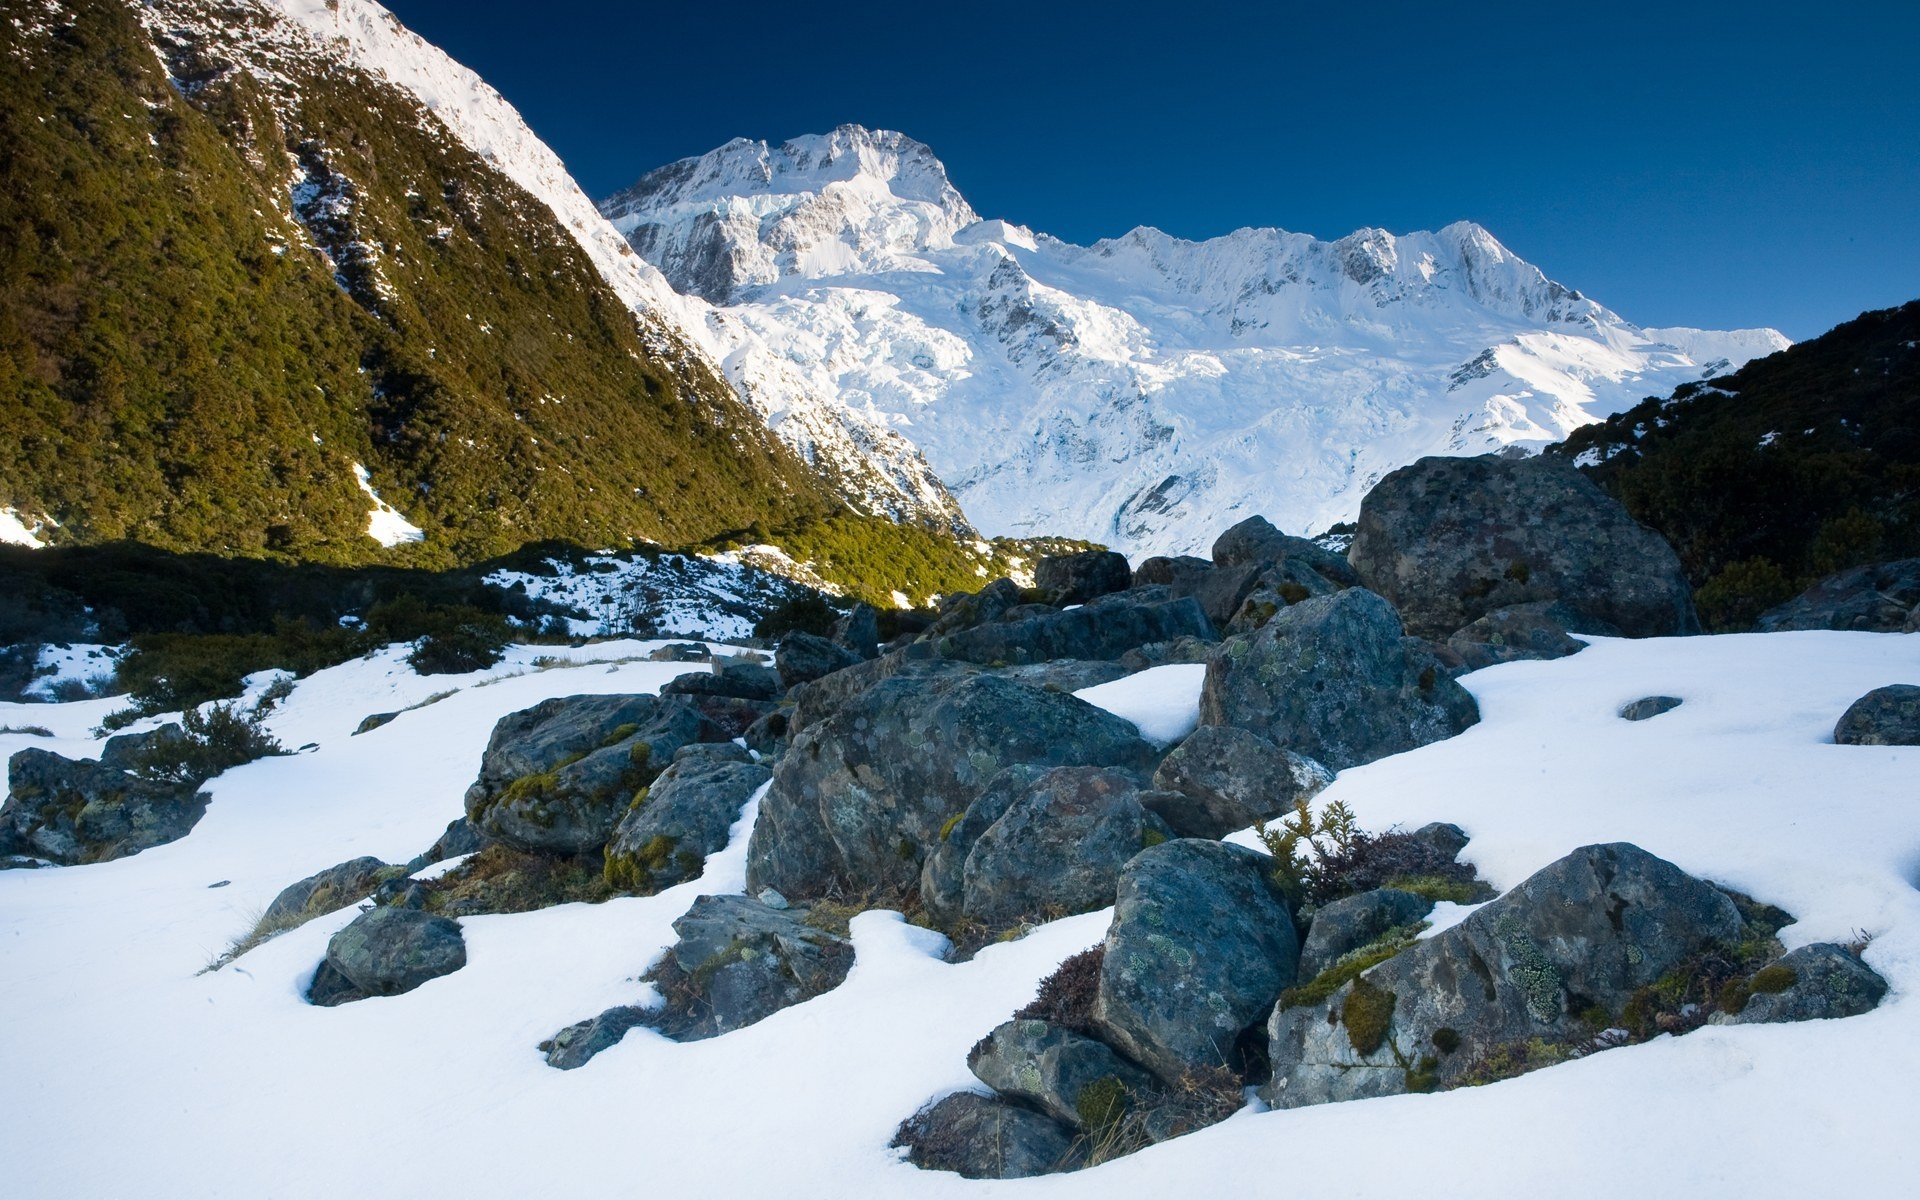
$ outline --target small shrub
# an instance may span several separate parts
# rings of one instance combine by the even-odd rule
[[[232,704],[215,704],[203,709],[189,709],[183,714],[181,735],[153,739],[136,754],[133,771],[150,781],[195,787],[231,768],[265,757],[286,754],[285,748],[260,726],[260,712],[241,709]]]
[[[1734,562],[1721,570],[1696,591],[1695,602],[1703,623],[1710,631],[1738,631],[1752,628],[1760,614],[1792,597],[1797,590],[1795,584],[1777,564],[1763,556]]]
[[[1085,1035],[1094,1033],[1092,1014],[1104,957],[1104,944],[1089,949],[1064,960],[1054,972],[1042,981],[1034,999],[1014,1014],[1015,1020],[1042,1020]]]
[[[42,726],[32,725],[17,726],[0,726],[0,735],[9,734],[48,738],[55,736],[52,731]]]
[[[1362,1056],[1372,1055],[1384,1043],[1396,1002],[1396,994],[1377,987],[1364,977],[1356,977],[1341,1009],[1341,1020],[1353,1049]]]

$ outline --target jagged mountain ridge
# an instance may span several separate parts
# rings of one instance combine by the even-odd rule
[[[1778,332],[1640,328],[1540,272],[1471,222],[1399,237],[1371,228],[1331,242],[1277,229],[1246,229],[1198,243],[1144,228],[1082,248],[973,211],[930,149],[901,134],[846,126],[774,146],[744,139],[651,172],[600,206],[618,230],[681,291],[717,304],[702,330],[731,380],[782,435],[817,459],[834,451],[808,438],[840,421],[889,426],[912,440],[982,529],[998,534],[1057,530],[1140,553],[1202,551],[1221,520],[1259,511],[1298,531],[1348,518],[1378,476],[1421,455],[1541,446],[1650,394],[1725,371],[1788,345]]]

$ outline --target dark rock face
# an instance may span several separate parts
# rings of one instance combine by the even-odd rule
[[[855,653],[860,659],[871,659],[877,655],[879,643],[878,611],[865,602],[858,602],[834,623],[831,636],[832,643]]]
[[[458,922],[414,909],[388,907],[366,911],[332,937],[327,948],[326,962],[335,972],[366,996],[392,996],[410,991],[430,980],[457,970],[466,964],[466,950]]]
[[[421,860],[415,869],[453,858],[476,852],[487,844],[486,835],[469,819],[463,816],[450,822],[439,838],[429,849],[420,856]]]
[[[1278,1108],[1391,1094],[1457,1083],[1490,1055],[1533,1038],[1564,1042],[1582,1035],[1581,1009],[1620,1013],[1636,990],[1650,985],[1698,951],[1738,938],[1745,925],[1726,894],[1637,847],[1622,843],[1584,847],[1545,868],[1459,924],[1367,970],[1320,1003],[1275,1009],[1269,1024],[1273,1079],[1262,1094]]]
[[[1214,564],[1206,559],[1190,556],[1154,556],[1146,559],[1134,570],[1132,586],[1169,585],[1179,588],[1184,583],[1202,578],[1214,570]]]
[[[679,939],[649,974],[666,998],[665,1007],[650,1015],[647,1022],[675,1040],[690,1041],[713,1037],[755,1023],[777,1011],[825,993],[843,981],[854,962],[851,944],[844,938],[807,924],[804,905],[782,909],[742,896],[702,896],[672,925]]]
[[[1056,605],[1083,604],[1100,596],[1131,587],[1132,580],[1130,568],[1124,556],[1116,552],[1095,550],[1059,556],[1042,556],[1035,567],[1036,588],[1048,603]]]
[[[1347,561],[1311,540],[1284,534],[1263,517],[1255,516],[1246,519],[1219,535],[1210,552],[1216,567],[1254,566],[1265,568],[1279,564],[1298,563],[1337,585],[1352,586],[1360,580]]]
[[[184,837],[206,812],[207,797],[192,786],[151,782],[119,769],[89,760],[71,760],[47,750],[27,749],[16,752],[8,762],[8,797],[0,812],[0,856],[17,855],[68,865],[101,862],[120,858]]]
[[[1474,699],[1447,674],[1419,640],[1405,637],[1394,608],[1374,592],[1353,588],[1288,607],[1256,633],[1224,642],[1208,663],[1199,717],[1202,725],[1229,725],[1248,730],[1337,771],[1456,735],[1479,719]]]
[[[961,1091],[932,1104],[903,1123],[892,1145],[907,1149],[909,1161],[922,1169],[949,1171],[970,1179],[1008,1179],[1029,1177],[1075,1169],[1085,1164],[1085,1152],[1072,1130],[1035,1111],[996,1098]]]
[[[922,871],[922,897],[941,918],[965,917],[997,928],[1025,920],[1092,911],[1112,902],[1115,883],[1124,864],[1145,847],[1172,836],[1166,825],[1143,806],[1138,777],[1122,771],[1096,767],[1059,767],[1046,771],[1018,765],[998,775],[934,849]]]
[[[362,719],[353,732],[354,736],[366,733],[390,723],[398,716],[399,712],[384,712],[371,714]]]
[[[1156,756],[1131,723],[1068,695],[1040,690],[988,675],[970,674],[949,677],[895,676],[844,703],[831,717],[800,732],[775,771],[772,786],[762,803],[748,853],[749,890],[771,887],[790,897],[818,897],[841,885],[856,891],[910,889],[919,879],[922,864],[951,816],[963,813],[994,776],[1015,764],[1112,766],[1145,772]]]
[[[788,743],[789,734],[790,712],[777,710],[758,718],[741,736],[748,748],[765,757],[776,758],[784,753]]]
[[[1082,1133],[1111,1123],[1128,1094],[1145,1095],[1155,1088],[1154,1078],[1122,1058],[1101,1041],[1046,1021],[1013,1019],[995,1028],[969,1052],[968,1066],[980,1081],[1004,1096],[1029,1105]]]
[[[1382,888],[1339,899],[1315,911],[1300,952],[1299,979],[1310,980],[1345,955],[1379,939],[1390,931],[1422,921],[1433,908],[1433,902],[1423,896],[1393,888]]]
[[[1818,943],[1797,948],[1747,980],[1748,997],[1739,1012],[1714,1014],[1714,1023],[1741,1024],[1839,1018],[1862,1014],[1875,1008],[1889,989],[1885,980],[1858,957],[1838,944]]]
[[[1920,557],[1852,568],[1824,578],[1797,597],[1759,616],[1756,627],[1763,632],[1798,630],[1848,630],[1882,632],[1912,632],[1920,611]]]
[[[746,662],[717,660],[712,673],[694,672],[678,676],[661,687],[661,696],[690,696],[726,697],[748,701],[773,701],[785,691],[779,672],[754,660]]]
[[[619,1006],[565,1028],[539,1045],[548,1065],[561,1070],[572,1070],[583,1066],[600,1052],[618,1043],[632,1029],[649,1023],[650,1011],[636,1006]]]
[[[776,649],[775,662],[780,682],[785,689],[813,680],[864,661],[858,653],[819,636],[801,632],[793,632],[784,636]]]
[[[1283,749],[1255,733],[1231,726],[1202,725],[1169,753],[1156,770],[1152,781],[1159,792],[1148,803],[1180,837],[1217,839],[1293,810],[1298,799],[1310,798],[1331,782],[1331,773],[1315,761]]]
[[[283,889],[269,905],[260,919],[260,926],[276,928],[289,926],[345,907],[368,895],[382,882],[404,872],[404,868],[393,867],[374,857],[363,856],[320,871]]]
[[[1074,692],[1116,680],[1130,673],[1127,668],[1115,662],[1065,659],[1051,662],[991,669],[993,674],[1033,687],[1062,692]]]
[[[1194,599],[1134,601],[1134,592],[1114,594],[1082,607],[1019,620],[983,624],[938,638],[931,644],[941,657],[992,665],[1044,663],[1059,659],[1114,660],[1136,647],[1186,636],[1212,640],[1216,634]]]
[[[1477,670],[1509,661],[1556,659],[1583,650],[1585,644],[1569,635],[1575,631],[1600,634],[1608,632],[1560,601],[1543,601],[1494,609],[1451,635],[1445,644],[1461,657],[1465,670]]]
[[[307,998],[310,1004],[322,1007],[331,1007],[367,998],[369,994],[361,990],[329,963],[329,961],[323,959],[307,989]]]
[[[688,753],[704,747],[687,746],[620,819],[605,849],[605,876],[610,883],[625,890],[649,894],[698,875],[708,856],[725,847],[730,829],[753,792],[771,778],[771,769],[756,763],[740,761],[731,754]],[[723,742],[726,749],[744,757],[745,751]]]
[[[1192,1072],[1235,1062],[1239,1037],[1268,1013],[1280,991],[1294,981],[1298,948],[1292,920],[1266,877],[1270,862],[1261,854],[1223,843],[1182,838],[1147,849],[1127,864],[1118,883],[1114,919],[1107,935],[1092,1019],[1102,1039],[1167,1082],[1176,1083]]]
[[[1631,702],[1621,708],[1619,715],[1622,719],[1635,722],[1647,720],[1678,708],[1683,702],[1681,698],[1669,696],[1648,696]]]
[[[523,850],[557,854],[584,854],[602,847],[639,787],[644,786],[681,747],[695,742],[724,740],[725,733],[683,699],[615,695],[556,698],[509,715],[496,724],[477,779],[465,796],[467,814],[486,836]]]
[[[925,632],[924,637],[930,640],[982,624],[999,620],[1009,611],[1022,603],[1020,588],[1010,580],[1005,578],[992,581],[978,593],[953,595],[942,602],[940,615]]]
[[[1149,643],[1124,653],[1117,662],[1128,674],[1165,665],[1206,663],[1217,644],[1213,641],[1194,637],[1180,637],[1166,642]]]
[[[1336,584],[1297,559],[1269,566],[1259,574],[1223,628],[1229,636],[1250,633],[1262,627],[1279,612],[1292,605],[1313,597],[1328,595],[1343,589],[1346,584]]]
[[[980,669],[971,663],[960,663],[940,658],[928,644],[916,643],[890,652],[880,657],[795,688],[792,695],[794,705],[790,718],[790,732],[795,734],[825,719],[851,700],[895,675],[954,676],[976,672]]]
[[[704,644],[678,643],[662,646],[648,654],[649,661],[664,662],[710,662],[713,656]]]
[[[1674,551],[1659,535],[1635,523],[1623,508],[1568,463],[1551,456],[1517,459],[1484,456],[1473,458],[1429,457],[1388,474],[1364,499],[1349,557],[1363,584],[1397,604],[1411,633],[1440,639],[1496,609],[1545,600],[1561,600],[1587,618],[1602,621],[1633,637],[1698,633],[1689,587]]]
[[[674,698],[712,722],[717,736],[728,738],[740,737],[758,721],[778,710],[779,705],[773,701],[753,700],[721,695],[683,694]]]
[[[1838,744],[1889,746],[1920,745],[1920,685],[1891,685],[1867,693],[1848,708],[1835,727],[1834,739]]]
[[[169,744],[185,739],[185,731],[179,723],[167,723],[148,731],[119,735],[106,739],[98,761],[101,766],[125,770],[136,770],[149,754],[164,752]]]

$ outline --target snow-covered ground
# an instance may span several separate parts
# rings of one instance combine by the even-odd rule
[[[1467,856],[1505,887],[1582,843],[1624,839],[1797,913],[1787,944],[1873,935],[1865,958],[1893,984],[1880,1010],[1848,1021],[1703,1029],[1474,1089],[1238,1117],[1093,1171],[1035,1181],[981,1184],[910,1168],[885,1147],[897,1122],[931,1097],[968,1084],[966,1048],[1023,1002],[1058,961],[1101,938],[1105,912],[1062,920],[960,965],[940,961],[940,939],[880,912],[855,919],[856,969],[838,990],[720,1039],[681,1045],[639,1030],[577,1072],[548,1069],[534,1045],[567,1023],[646,993],[637,981],[695,894],[740,888],[749,811],[702,879],[654,897],[465,920],[469,965],[410,994],[323,1010],[302,1003],[300,991],[348,909],[273,940],[216,974],[196,974],[284,884],[356,854],[401,861],[428,845],[459,807],[494,719],[550,695],[654,689],[686,666],[625,661],[648,644],[609,644],[565,652],[582,667],[528,672],[550,648],[524,648],[483,678],[414,678],[394,650],[302,680],[269,722],[284,742],[316,749],[239,768],[212,783],[209,814],[187,839],[103,866],[0,873],[0,1160],[10,1196],[285,1197],[338,1195],[767,1197],[964,1196],[1152,1197],[1210,1195],[1517,1197],[1909,1195],[1920,1163],[1920,891],[1920,750],[1834,746],[1829,731],[1846,704],[1874,686],[1920,680],[1920,637],[1801,632],[1637,642],[1606,640],[1565,661],[1509,664],[1465,677],[1486,718],[1459,738],[1346,772],[1324,795],[1347,801],[1369,827],[1452,819],[1474,835]],[[74,754],[111,701],[0,709],[55,729],[52,747]],[[1620,704],[1654,692],[1684,697],[1679,710],[1638,724],[1616,718]],[[1134,720],[1169,720],[1194,706],[1195,690],[1183,675]],[[467,685],[364,736],[347,736],[362,717]],[[0,735],[0,753],[48,740]]]
[[[54,700],[65,688],[85,687],[90,694],[100,694],[110,685],[124,647],[89,643],[45,644],[38,651],[33,681],[23,690],[27,697],[44,700]]]
[[[567,625],[573,636],[612,636],[635,631],[736,641],[751,636],[758,617],[798,591],[786,578],[745,562],[740,552],[700,557],[668,553],[652,555],[632,552],[585,555],[577,561],[549,558],[543,572],[496,570],[484,578],[490,586],[521,591],[530,597],[568,610]],[[810,574],[804,565],[787,560],[795,577]]]

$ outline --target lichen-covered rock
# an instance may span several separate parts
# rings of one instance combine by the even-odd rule
[[[1149,804],[1180,837],[1217,838],[1290,812],[1298,800],[1313,797],[1332,780],[1331,772],[1315,761],[1279,747],[1260,735],[1233,726],[1202,725],[1171,751],[1157,768],[1152,781],[1159,792]]]
[[[661,695],[729,697],[749,701],[773,701],[785,691],[779,672],[755,659],[733,660],[715,659],[713,672],[693,672],[677,676],[661,687]]]
[[[864,661],[859,654],[828,639],[797,630],[784,636],[776,649],[775,657],[776,669],[781,684],[785,689],[810,681]]]
[[[1878,632],[1903,632],[1912,630],[1916,613],[1920,613],[1920,557],[1849,568],[1822,579],[1800,595],[1761,615],[1755,625],[1762,632],[1798,630],[1848,630]]]
[[[153,782],[96,761],[69,759],[50,751],[33,748],[17,751],[8,762],[8,796],[0,811],[0,854],[42,859],[66,866],[118,859],[185,836],[206,812],[207,797],[194,786]]]
[[[1116,881],[1123,865],[1147,846],[1169,840],[1172,831],[1142,805],[1140,778],[1127,772],[1097,767],[1059,767],[1044,771],[1017,765],[997,777],[939,843],[922,870],[923,899],[941,919],[967,918],[994,927],[1094,910],[1112,903]]]
[[[1568,463],[1554,456],[1523,457],[1428,457],[1388,474],[1363,500],[1349,557],[1363,584],[1397,605],[1409,632],[1440,639],[1498,608],[1559,599],[1587,618],[1606,622],[1632,638],[1699,632],[1688,584],[1675,551],[1656,533],[1636,523],[1623,507]]]
[[[1218,842],[1182,838],[1152,847],[1128,862],[1118,881],[1113,922],[1106,937],[1092,1019],[1102,1039],[1171,1084],[1193,1072],[1238,1062],[1240,1037],[1267,1014],[1281,990],[1294,981],[1298,946],[1291,918],[1267,876],[1271,861],[1256,852]]]
[[[1347,561],[1313,541],[1284,534],[1263,517],[1248,517],[1219,535],[1211,550],[1212,561],[1218,567],[1255,566],[1266,568],[1281,564],[1298,563],[1338,586],[1352,586],[1360,581]]]
[[[678,939],[648,975],[666,999],[664,1007],[648,1016],[648,1023],[675,1040],[688,1041],[718,1036],[764,1019],[773,1013],[825,993],[844,980],[853,963],[853,949],[847,939],[807,923],[808,908],[798,905],[780,909],[744,895],[698,896],[687,913],[672,923]]]
[[[1144,773],[1157,756],[1131,723],[1069,695],[1040,690],[988,675],[922,676],[909,674],[891,677],[841,705],[832,716],[798,734],[777,768],[751,837],[748,862],[749,890],[772,887],[793,899],[826,895],[837,889],[906,891],[918,882],[923,861],[952,815],[962,813],[993,777],[1014,764],[1115,766]]]
[[[795,688],[792,693],[793,707],[789,717],[789,733],[795,734],[826,719],[845,704],[886,680],[898,675],[954,677],[979,672],[979,666],[941,658],[931,645],[919,641],[857,665]]]
[[[1830,943],[1815,943],[1795,949],[1739,983],[1744,1001],[1738,1011],[1715,1013],[1714,1023],[1737,1024],[1815,1020],[1859,1015],[1875,1008],[1889,989],[1886,980],[1845,947]]]
[[[487,844],[488,838],[469,818],[462,816],[451,821],[433,845],[418,858],[415,870],[429,865],[476,852]]]
[[[452,973],[466,964],[466,948],[457,921],[411,908],[383,907],[367,911],[334,935],[327,946],[326,964],[366,996],[392,996],[410,991],[432,979]]]
[[[1297,558],[1269,565],[1262,570],[1223,627],[1228,636],[1250,633],[1264,626],[1280,611],[1305,600],[1334,593],[1350,585],[1345,583],[1336,583]]]
[[[1085,1149],[1072,1130],[1045,1115],[1003,1100],[964,1091],[947,1096],[904,1121],[891,1145],[908,1150],[908,1160],[922,1169],[949,1171],[971,1179],[1003,1179],[1024,1178],[1076,1169],[1085,1164]]]
[[[1209,560],[1193,556],[1153,556],[1143,560],[1135,569],[1132,578],[1132,586],[1169,585],[1177,588],[1186,582],[1199,579],[1215,569],[1215,565]]]
[[[1146,1098],[1157,1087],[1153,1078],[1098,1040],[1043,1020],[1014,1019],[999,1025],[969,1051],[968,1065],[978,1079],[1000,1094],[1035,1107],[1082,1133],[1109,1128],[1129,1106]]]
[[[1189,636],[1176,638],[1165,642],[1150,643],[1128,651],[1117,662],[1126,672],[1131,673],[1171,664],[1201,664],[1207,661],[1217,644],[1213,641]]]
[[[1413,893],[1393,888],[1379,888],[1334,901],[1315,911],[1300,951],[1298,977],[1309,981],[1349,952],[1372,943],[1392,930],[1418,923],[1433,909],[1433,901]]]
[[[651,780],[682,746],[697,742],[726,740],[723,732],[682,698],[610,695],[555,698],[503,718],[494,727],[477,779],[465,796],[466,813],[486,836],[519,849],[556,854],[585,854],[602,847],[639,788]]]
[[[1002,578],[990,582],[977,593],[957,593],[942,599],[940,614],[924,633],[923,638],[930,640],[982,624],[999,620],[1007,612],[1022,603],[1021,589],[1009,579]]]
[[[649,1023],[650,1010],[636,1006],[617,1006],[561,1030],[537,1047],[544,1055],[548,1065],[560,1070],[572,1070],[583,1066],[600,1052],[618,1043],[632,1029]]]
[[[1636,722],[1646,720],[1673,710],[1683,703],[1682,698],[1660,695],[1644,697],[1624,705],[1619,711],[1619,715],[1622,719]]]
[[[1405,636],[1394,607],[1370,590],[1352,588],[1290,606],[1255,633],[1227,640],[1209,661],[1201,698],[1200,723],[1241,727],[1336,771],[1457,735],[1479,719],[1474,699],[1442,669],[1421,641]]]
[[[1083,604],[1100,596],[1126,589],[1132,585],[1131,570],[1125,556],[1113,551],[1091,550],[1058,556],[1041,556],[1035,567],[1035,587],[1047,603],[1058,605]]]
[[[322,1007],[331,1007],[367,998],[369,994],[358,987],[329,962],[323,958],[308,986],[307,999],[310,1004]]]
[[[284,888],[267,907],[258,924],[265,929],[285,928],[345,907],[367,896],[382,882],[405,874],[405,869],[390,865],[375,857],[362,856],[323,870]]]
[[[739,747],[722,743],[730,753],[689,753],[702,747],[685,747],[665,771],[637,796],[614,830],[605,848],[605,877],[612,886],[648,895],[700,874],[707,856],[724,848],[731,828],[751,795],[772,777],[770,768],[734,757],[746,755]]]
[[[1613,1020],[1638,990],[1649,986],[1699,951],[1738,939],[1746,926],[1728,895],[1633,845],[1618,843],[1584,847],[1543,869],[1460,923],[1367,970],[1320,1001],[1275,1009],[1268,1026],[1273,1078],[1261,1094],[1277,1108],[1441,1088],[1460,1082],[1500,1051],[1537,1040],[1560,1044],[1591,1036],[1595,1012]]]
[[[1866,694],[1849,706],[1834,728],[1835,743],[1848,745],[1897,746],[1920,745],[1920,686],[1902,684],[1879,688]]]
[[[993,673],[1018,682],[1045,690],[1074,692],[1125,677],[1129,670],[1117,662],[1062,659],[1049,662],[994,668]]]
[[[1211,640],[1217,635],[1194,599],[1138,599],[1132,591],[1113,594],[1081,607],[1015,620],[983,624],[937,638],[931,643],[941,656],[986,665],[1034,664],[1063,659],[1114,660],[1136,647],[1186,636]]]
[[[1446,646],[1461,657],[1464,670],[1475,670],[1516,660],[1549,660],[1577,653],[1586,645],[1570,635],[1574,632],[1601,634],[1610,631],[1597,622],[1587,619],[1562,601],[1540,601],[1527,604],[1513,605],[1490,611],[1448,637]]]

